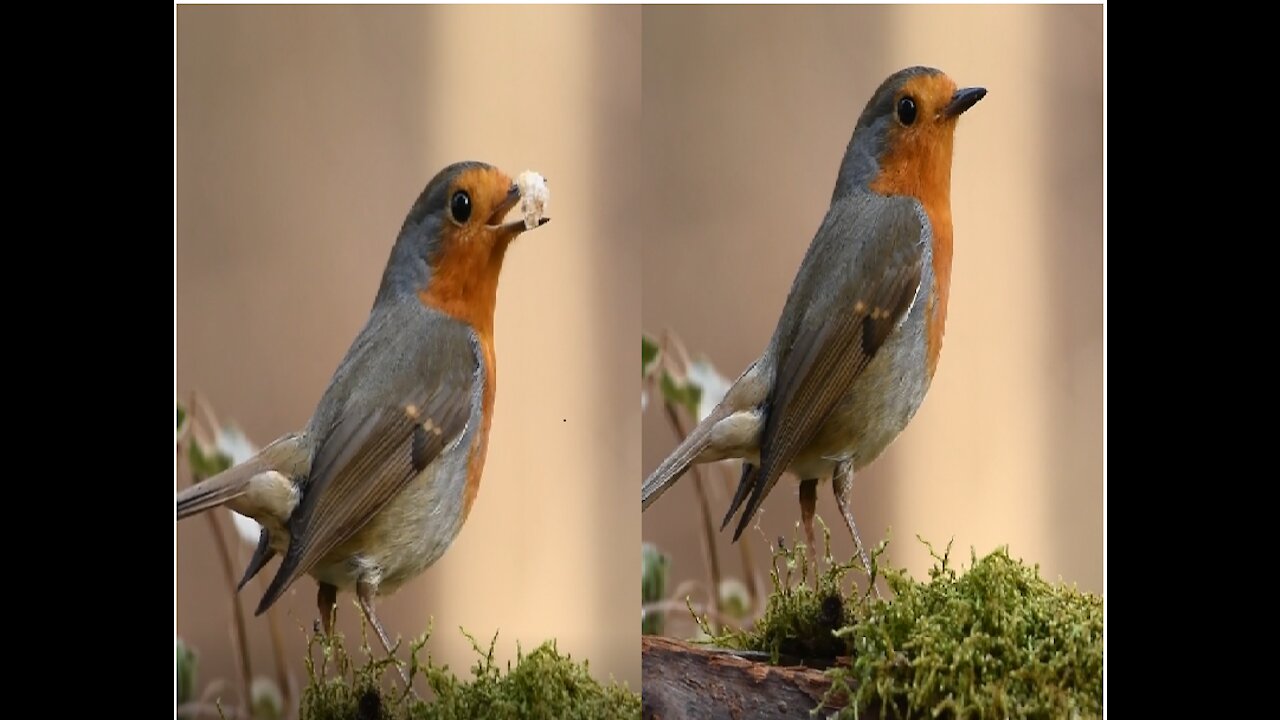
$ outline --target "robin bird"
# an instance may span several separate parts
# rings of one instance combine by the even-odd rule
[[[178,520],[223,504],[262,525],[259,544],[241,581],[241,589],[278,552],[284,556],[255,613],[262,614],[304,573],[318,580],[318,604],[325,633],[332,633],[337,590],[354,590],[364,614],[389,655],[392,646],[374,610],[374,597],[388,594],[438,560],[458,534],[476,498],[485,459],[496,391],[494,313],[499,275],[508,245],[527,228],[526,220],[502,222],[522,196],[522,186],[496,168],[474,161],[447,166],[429,182],[408,213],[391,251],[369,318],[339,365],[305,429],[274,440],[252,458],[176,494]],[[550,218],[528,217],[528,226],[542,226]]]
[[[742,457],[742,475],[721,528],[746,504],[733,536],[735,543],[785,470],[798,476],[801,514],[810,548],[814,547],[813,519],[819,480],[831,477],[837,503],[864,562],[870,568],[849,504],[853,473],[872,462],[904,429],[922,403],[937,368],[947,310],[952,258],[950,183],[954,131],[958,117],[986,95],[985,88],[959,88],[943,71],[914,66],[891,75],[877,89],[861,113],[841,163],[830,206],[798,270],[767,349],[739,377],[716,406],[642,484],[642,508],[646,509],[693,464]]]

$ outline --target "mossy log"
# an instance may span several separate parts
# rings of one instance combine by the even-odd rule
[[[810,711],[821,703],[830,686],[830,681],[821,669],[801,666],[777,666],[768,664],[766,657],[756,661],[735,653],[693,645],[667,637],[645,636],[642,640],[642,705],[644,718],[658,720],[759,718],[763,720],[811,718]],[[824,707],[834,712],[844,707],[844,697],[832,697]],[[863,716],[873,718],[879,717],[872,713]]]

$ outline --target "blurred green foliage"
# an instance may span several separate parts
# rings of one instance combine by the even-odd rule
[[[175,665],[177,704],[181,705],[194,699],[196,690],[198,660],[195,651],[187,646],[181,638],[175,638],[176,658]]]
[[[665,597],[669,558],[654,545],[645,541],[642,545],[642,603],[646,605],[662,601]],[[654,612],[644,612],[642,616],[642,634],[661,634],[664,628],[665,612],[657,611]]]

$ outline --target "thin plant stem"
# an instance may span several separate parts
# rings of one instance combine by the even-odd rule
[[[694,476],[694,485],[699,501],[703,532],[702,543],[705,557],[708,565],[710,581],[709,596],[717,617],[723,616],[720,594],[721,576],[718,558],[715,545],[715,532],[704,482],[704,477],[700,466],[695,465],[690,468]],[[679,439],[686,437],[687,431],[675,408],[664,399],[664,406],[668,418]],[[711,627],[718,632],[718,623]]]
[[[762,579],[757,567],[754,562],[749,540],[751,535],[739,539],[738,543],[740,556],[747,585],[749,602],[753,613],[759,610],[758,601],[762,599]],[[716,463],[723,468],[722,474],[726,479],[726,485],[731,486],[734,480],[732,472],[722,463]]]
[[[276,610],[274,606],[266,612],[278,685],[283,695],[283,707],[290,707],[292,703],[292,688],[290,687],[284,655],[283,639],[276,615]]]
[[[233,637],[237,646],[235,655],[241,676],[244,708],[252,705],[252,674],[244,616],[237,594],[237,583],[229,549],[215,513],[204,513],[215,540],[215,545],[228,589],[232,606],[234,630]],[[192,442],[197,435],[195,424],[199,416],[197,411],[204,411],[210,419],[214,418],[211,408],[207,408],[200,402],[197,394],[192,393],[190,408],[192,427]],[[197,483],[202,479],[192,472],[192,483]]]
[[[233,613],[234,635],[237,647],[237,657],[243,685],[243,698],[246,707],[252,704],[251,687],[252,674],[243,611],[236,590],[236,581],[229,551],[226,546],[225,537],[215,515],[211,513],[205,513],[210,527],[215,537],[215,545],[217,549],[230,596]]]
[[[716,610],[696,603],[687,603],[677,600],[670,599],[651,602],[642,605],[642,609],[646,612],[683,612],[687,613],[691,606],[695,612],[706,614],[707,619],[722,623],[728,618],[718,615]]]
[[[248,713],[236,708],[223,707],[213,702],[190,701],[176,707],[177,717],[192,720],[207,716],[214,717],[224,717],[228,720],[234,720],[251,717]]]

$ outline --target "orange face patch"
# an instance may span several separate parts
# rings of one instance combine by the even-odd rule
[[[513,181],[504,173],[491,167],[464,171],[455,179],[446,196],[451,204],[447,219],[441,226],[440,248],[435,257],[429,286],[419,293],[420,300],[426,305],[468,323],[483,337],[491,337],[498,279],[505,252],[513,236],[497,229],[503,218],[494,216],[509,208],[508,195]],[[465,193],[469,199],[470,213],[465,221],[454,217],[452,202],[458,193]]]
[[[942,112],[956,91],[956,84],[945,74],[914,77],[906,81],[894,100],[895,108],[903,98],[910,98],[916,106],[916,117],[912,124],[904,125],[899,121],[888,131],[887,148],[880,159],[880,173],[871,186],[871,190],[888,195],[910,195],[923,200],[938,199],[949,202],[950,176],[955,119],[942,117]]]

